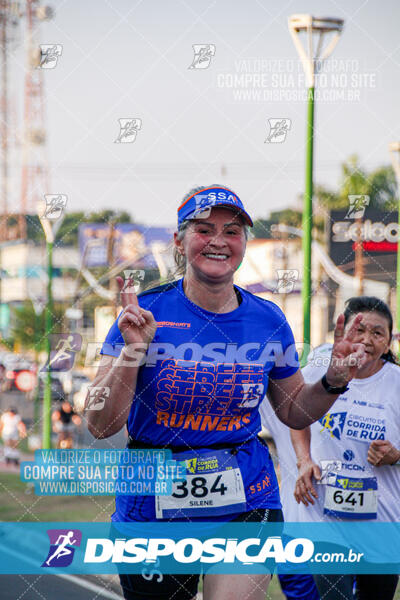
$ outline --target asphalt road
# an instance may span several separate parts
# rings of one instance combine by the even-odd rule
[[[43,575],[0,575],[0,600],[14,600],[18,599],[25,600],[101,600],[105,599],[112,600],[124,599],[116,578],[102,580],[100,577],[85,577],[78,575],[71,576]]]

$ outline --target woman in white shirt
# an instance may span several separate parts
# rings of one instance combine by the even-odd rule
[[[325,415],[307,429],[291,432],[292,441],[297,457],[299,472],[294,494],[300,505],[299,520],[310,521],[364,520],[394,522],[400,520],[400,469],[394,466],[400,459],[400,369],[390,348],[393,323],[392,316],[387,305],[376,297],[350,298],[346,303],[345,316],[345,330],[352,325],[356,314],[362,313],[362,319],[356,330],[357,342],[364,344],[368,359],[358,370],[354,378]],[[394,595],[399,575],[356,575],[357,600],[391,600]],[[317,575],[315,579],[321,596],[326,600],[349,600],[353,598],[353,576]],[[317,381],[326,366],[317,364],[314,358],[314,363],[304,370],[305,379],[310,382],[315,377]],[[349,494],[353,480],[358,493]],[[347,482],[344,494],[343,482]],[[315,486],[316,479],[321,485]]]

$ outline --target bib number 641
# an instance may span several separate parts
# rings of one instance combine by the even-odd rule
[[[334,492],[333,497],[335,504],[350,504],[353,506],[357,505],[359,506],[363,506],[364,500],[364,492],[343,492],[342,490],[338,490]]]

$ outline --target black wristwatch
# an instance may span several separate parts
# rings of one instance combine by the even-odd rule
[[[341,387],[335,387],[330,385],[327,380],[326,375],[325,373],[321,380],[321,383],[324,388],[328,393],[338,395],[342,394],[348,390],[349,389],[348,385],[345,385]]]

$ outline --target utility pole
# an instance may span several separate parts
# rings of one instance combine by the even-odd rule
[[[398,216],[399,232],[397,242],[397,267],[396,290],[396,321],[397,333],[400,333],[400,142],[394,142],[389,145],[389,150],[391,155],[393,170],[394,168],[398,188],[397,192],[398,196]]]
[[[364,267],[363,246],[363,242],[362,227],[363,225],[361,217],[356,219],[357,227],[357,240],[355,243],[355,259],[354,274],[358,281],[358,296],[362,296],[364,292],[364,283],[365,271]]]
[[[302,239],[303,261],[302,295],[303,309],[303,338],[304,348],[309,348],[311,340],[311,307],[312,285],[312,239],[313,217],[312,208],[313,186],[314,117],[314,106],[315,76],[318,71],[318,63],[322,63],[333,51],[340,37],[344,23],[343,19],[327,17],[323,18],[315,17],[309,14],[297,14],[289,17],[288,22],[289,30],[305,71],[308,88],[306,142],[306,155],[305,186],[302,226],[303,235]],[[301,360],[302,367],[306,364],[308,351],[304,350]],[[325,39],[331,40],[324,46]]]
[[[116,222],[114,218],[111,218],[109,222],[109,229],[107,249],[107,260],[109,269],[113,268],[115,262],[114,257],[114,251],[116,228]],[[118,288],[117,283],[115,277],[111,277],[109,281],[109,288],[113,295],[112,303],[113,313],[114,318],[118,317],[117,316],[117,306]]]

